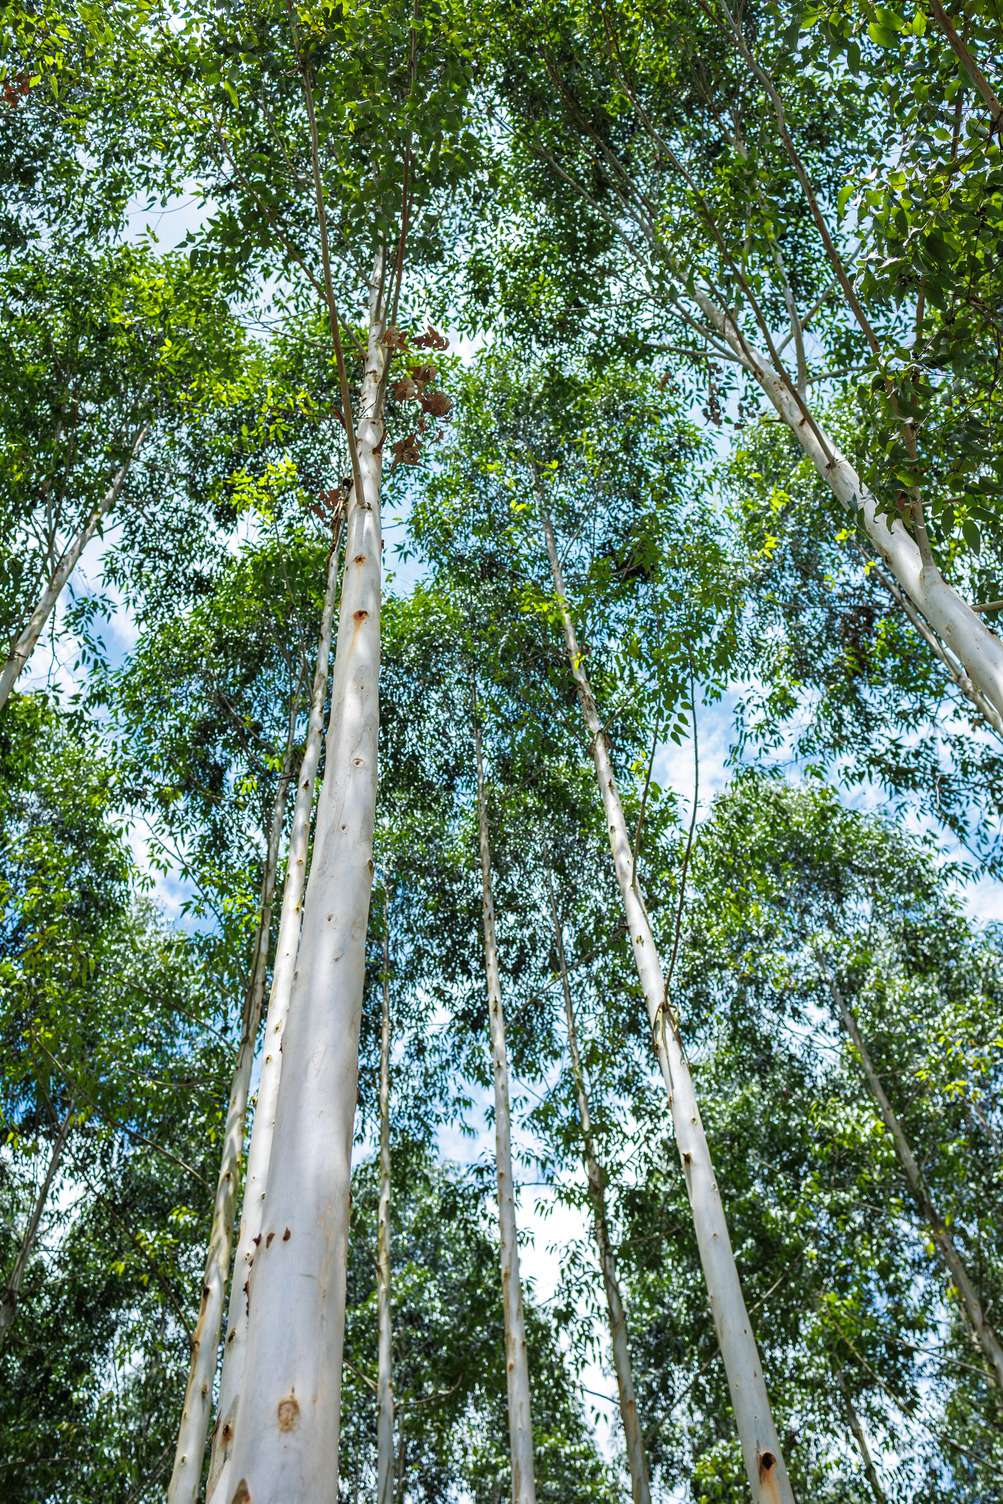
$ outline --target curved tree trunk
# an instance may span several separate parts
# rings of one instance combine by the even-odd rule
[[[971,1277],[948,1229],[931,1200],[918,1164],[876,1072],[854,1016],[844,999],[823,957],[818,953],[844,1028],[859,1054],[869,1090],[878,1108],[883,1122],[892,1140],[909,1189],[920,1215],[928,1228],[935,1247],[954,1284],[978,1341],[991,1366],[998,1387],[1003,1394],[1003,1346],[994,1328],[986,1316]]]
[[[756,1504],[795,1504],[768,1398],[757,1347],[740,1284],[722,1204],[688,1066],[677,1025],[669,1013],[665,980],[634,868],[633,850],[605,737],[584,668],[568,604],[552,526],[541,499],[540,512],[564,634],[567,657],[577,687],[607,821],[607,826],[633,952],[668,1095],[719,1346],[722,1354],[749,1482]]]
[[[495,936],[490,849],[482,755],[481,733],[475,709],[474,735],[475,741],[479,843],[482,878],[483,925],[493,1067],[501,1268],[506,1350],[506,1363],[513,1504],[536,1504],[535,1472],[527,1350],[519,1262],[512,1161],[507,1057],[497,948]]]
[[[999,713],[1003,715],[1003,643],[946,580],[935,564],[924,565],[919,546],[899,519],[890,523],[877,513],[877,501],[831,439],[792,390],[787,378],[745,339],[733,317],[703,294],[695,295],[701,310],[756,379],[831,491],[846,509],[859,517],[871,543],[910,599],[963,665],[968,676]]]
[[[370,288],[368,341],[356,442],[361,485],[353,485],[346,525],[346,555],[332,693],[328,758],[319,800],[315,843],[289,1014],[282,1037],[283,1058],[260,1236],[248,1282],[248,1330],[243,1382],[233,1426],[233,1449],[226,1504],[317,1504],[336,1497],[350,1202],[350,1182],[368,915],[373,872],[372,854],[377,768],[381,539],[380,518],[383,376],[388,354],[384,343],[383,252],[377,254]]]
[[[13,641],[8,655],[0,671],[0,709],[4,705],[18,676],[32,654],[51,611],[87,545],[96,532],[102,520],[115,504],[134,460],[149,433],[149,427],[144,425],[135,434],[129,455],[117,473],[104,497],[92,510],[85,524],[67,546],[57,563],[50,579],[26,624]]]
[[[241,1035],[229,1097],[199,1313],[192,1343],[192,1355],[171,1479],[168,1488],[168,1504],[195,1504],[199,1490],[212,1408],[212,1397],[236,1209],[246,1109],[266,975],[276,871],[293,758],[293,746],[299,691],[298,684],[290,706],[289,733],[272,815],[262,882],[260,909],[248,985],[243,1006]]]
[[[340,512],[328,559],[326,585],[310,705],[306,742],[299,772],[290,837],[275,961],[265,1023],[265,1044],[248,1154],[242,1213],[230,1293],[228,1321],[206,1498],[209,1504],[219,1488],[224,1499],[232,1446],[233,1426],[243,1375],[247,1328],[247,1282],[262,1223],[265,1184],[272,1141],[281,1064],[281,1042],[288,1011],[299,939],[314,788],[321,748],[334,610],[337,597],[342,516]]]
[[[394,1411],[392,1337],[390,1218],[391,1204],[390,1113],[390,1017],[388,903],[383,942],[383,960],[381,1028],[381,1058],[379,1095],[380,1123],[379,1149],[380,1159],[380,1185],[377,1239],[378,1288],[377,1467],[377,1504],[394,1504]]]
[[[588,1102],[581,1065],[563,935],[550,866],[548,861],[545,868],[566,1016],[573,1079],[582,1132],[590,1197],[593,1205],[594,1225],[606,1296],[613,1358],[630,1475],[633,1504],[650,1504],[650,1488],[645,1450],[637,1412],[626,1320],[616,1269],[616,1261],[609,1234],[604,1172],[596,1157]]]
[[[0,1350],[4,1344],[15,1319],[20,1292],[26,1267],[34,1247],[39,1225],[55,1178],[61,1163],[75,1108],[75,1098],[71,1098],[69,1107],[59,1128],[42,1184],[36,1196],[15,1262],[6,1283],[0,1303]]]

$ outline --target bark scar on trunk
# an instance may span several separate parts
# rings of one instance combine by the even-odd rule
[[[293,1430],[299,1416],[299,1404],[293,1395],[279,1401],[278,1410],[278,1424],[280,1432],[289,1432]]]

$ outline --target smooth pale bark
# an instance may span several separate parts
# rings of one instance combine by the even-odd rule
[[[644,1443],[638,1419],[626,1321],[609,1232],[604,1172],[596,1157],[588,1101],[581,1064],[563,935],[550,866],[546,863],[546,875],[566,1016],[572,1072],[585,1152],[586,1168],[607,1305],[613,1358],[630,1475],[633,1504],[650,1504],[650,1488]]]
[[[795,1504],[772,1415],[755,1338],[742,1293],[723,1208],[678,1027],[667,1005],[666,984],[634,866],[633,851],[606,739],[587,678],[571,617],[551,523],[541,500],[540,511],[569,663],[590,737],[589,748],[595,766],[632,948],[670,1106],[719,1346],[722,1354],[748,1478],[756,1504]]]
[[[293,758],[293,748],[298,688],[290,709],[289,734],[271,820],[262,883],[260,909],[248,985],[243,1006],[241,1035],[229,1096],[199,1314],[193,1338],[191,1360],[172,1474],[168,1488],[168,1504],[196,1504],[212,1410],[212,1397],[236,1209],[247,1102],[265,984],[277,864]]]
[[[117,473],[101,501],[94,506],[86,522],[67,546],[56,565],[48,583],[26,624],[13,642],[0,674],[0,709],[4,705],[18,676],[32,654],[47,620],[62,590],[77,564],[84,549],[96,532],[102,520],[115,504],[132,464],[149,432],[148,426],[143,426],[135,434],[129,455]]]
[[[1003,1346],[984,1312],[973,1282],[948,1230],[932,1202],[914,1155],[882,1086],[853,1014],[847,1005],[827,965],[825,971],[829,987],[844,1027],[860,1057],[868,1087],[894,1145],[898,1159],[917,1208],[928,1228],[935,1247],[954,1284],[980,1346],[991,1366],[998,1386],[1003,1393]]]
[[[327,1504],[338,1497],[338,1454],[350,1201],[350,1182],[366,940],[373,870],[372,855],[377,769],[381,533],[379,507],[382,460],[382,378],[389,352],[382,342],[385,320],[381,294],[383,258],[378,254],[370,287],[368,344],[356,436],[362,488],[350,494],[326,770],[318,802],[319,841],[315,841],[290,1008],[282,1039],[283,1055],[260,1238],[248,1282],[249,1319],[244,1374],[234,1425],[228,1504]]]
[[[391,1196],[390,1123],[389,1109],[390,1093],[389,1065],[390,1061],[389,937],[385,930],[383,941],[383,961],[381,1027],[381,1061],[379,1099],[380,1117],[380,1185],[377,1238],[378,1284],[377,1289],[378,1337],[377,1413],[377,1504],[394,1504],[394,1405],[392,1361],[391,1258],[390,1231]]]
[[[860,1420],[852,1401],[842,1368],[837,1362],[834,1366],[836,1381],[845,1403],[849,1425],[861,1455],[866,1478],[876,1504],[887,1504],[887,1499],[880,1485],[867,1442]]]
[[[878,516],[878,503],[831,438],[792,389],[789,380],[744,338],[734,319],[703,294],[697,294],[698,305],[760,385],[835,496],[848,511],[858,515],[870,541],[908,596],[964,667],[968,676],[999,713],[1003,715],[1003,642],[985,624],[978,613],[949,584],[935,564],[924,565],[918,544],[898,518],[889,525],[885,515]]]
[[[299,772],[290,836],[275,961],[264,1030],[264,1051],[248,1154],[242,1212],[230,1294],[228,1321],[207,1491],[207,1504],[218,1494],[224,1498],[232,1447],[233,1425],[243,1376],[247,1329],[247,1282],[263,1219],[265,1184],[272,1143],[282,1057],[282,1036],[287,1018],[299,939],[315,782],[321,750],[334,612],[338,591],[341,520],[340,514],[327,565],[327,575],[305,746]]]
[[[506,1350],[506,1364],[513,1504],[535,1504],[535,1471],[525,1322],[519,1263],[512,1161],[507,1056],[494,919],[489,838],[480,728],[475,713],[474,737],[476,758],[479,843],[482,878],[483,927],[493,1069],[501,1270]]]
[[[75,1099],[71,1099],[69,1107],[60,1126],[52,1149],[44,1178],[35,1199],[16,1259],[7,1280],[0,1306],[0,1350],[4,1344],[15,1319],[23,1277],[36,1240],[39,1225],[55,1178],[62,1160],[75,1106]]]

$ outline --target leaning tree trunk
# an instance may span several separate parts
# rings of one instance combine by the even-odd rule
[[[376,1504],[394,1504],[394,1405],[392,1359],[391,1265],[390,1224],[391,1199],[390,1120],[389,1112],[390,1090],[390,1022],[389,933],[385,927],[383,939],[383,961],[381,1027],[381,1058],[379,1100],[380,1118],[380,1184],[377,1239],[378,1374],[377,1379],[377,1489]],[[385,922],[389,925],[389,902]]]
[[[871,543],[892,572],[900,586],[962,664],[968,676],[999,713],[1003,715],[1003,643],[946,580],[935,564],[924,564],[918,544],[898,518],[889,525],[885,515],[878,515],[878,502],[780,370],[747,341],[733,317],[703,294],[696,294],[702,311],[753,375],[837,499],[861,521]]]
[[[838,1361],[834,1359],[834,1372],[838,1388],[843,1398],[851,1431],[861,1455],[864,1470],[875,1504],[887,1504],[887,1500],[880,1484],[863,1428],[849,1392],[844,1373]]]
[[[277,864],[293,758],[293,746],[299,693],[297,687],[291,703],[287,743],[273,809],[262,882],[260,908],[248,985],[243,1006],[241,1035],[229,1097],[199,1314],[193,1338],[191,1360],[172,1474],[168,1488],[168,1504],[196,1504],[212,1410],[212,1397],[236,1209],[246,1109],[265,984]]]
[[[578,1046],[577,1033],[562,930],[550,865],[546,862],[546,875],[566,1016],[572,1072],[585,1152],[586,1169],[607,1304],[613,1358],[630,1475],[633,1504],[650,1504],[650,1488],[645,1450],[637,1412],[626,1320],[609,1231],[604,1172],[596,1157],[590,1114]]]
[[[948,1229],[932,1201],[918,1164],[876,1072],[854,1016],[844,999],[829,969],[825,966],[828,984],[845,1030],[859,1054],[868,1087],[894,1145],[897,1156],[917,1209],[928,1228],[935,1247],[956,1288],[983,1352],[991,1365],[998,1386],[1003,1395],[1003,1345],[983,1309],[971,1277]]]
[[[57,563],[48,583],[24,627],[13,641],[7,658],[0,672],[0,709],[4,705],[18,676],[30,657],[55,604],[87,545],[96,532],[102,520],[115,504],[132,464],[149,432],[149,427],[143,426],[135,434],[130,451],[101,501],[93,507],[86,522],[67,546]]]
[[[507,1386],[513,1504],[536,1504],[535,1471],[525,1322],[519,1265],[512,1159],[507,1057],[494,920],[490,850],[480,728],[475,711],[474,731],[476,759],[479,842],[482,879],[484,941],[493,1067],[501,1270],[505,1332]]]
[[[336,1497],[350,1205],[350,1183],[367,926],[373,871],[372,855],[377,769],[381,533],[379,509],[383,434],[383,375],[389,351],[384,344],[383,251],[378,252],[370,287],[368,344],[355,442],[361,485],[352,488],[346,525],[346,555],[332,693],[328,754],[316,819],[321,838],[315,843],[289,1014],[282,1037],[283,1057],[260,1236],[248,1282],[248,1335],[241,1394],[233,1424],[232,1474],[224,1504],[314,1504]]]
[[[296,964],[314,788],[321,748],[334,610],[337,597],[342,513],[339,513],[329,557],[305,747],[300,767],[290,836],[275,961],[265,1023],[265,1043],[247,1161],[242,1213],[230,1293],[228,1329],[225,1343],[206,1503],[217,1497],[227,1500],[226,1487],[232,1450],[233,1425],[243,1377],[247,1330],[247,1281],[262,1225],[265,1183],[271,1149],[282,1057],[281,1046]]]
[[[701,1260],[749,1481],[756,1504],[793,1504],[794,1500],[769,1402],[756,1343],[741,1288],[723,1208],[678,1027],[669,1010],[666,984],[634,867],[633,852],[611,759],[572,623],[552,527],[541,498],[540,512],[570,668],[578,691],[606,817],[616,871],[635,960],[672,1113],[675,1135],[689,1196]]]
[[[0,1350],[4,1345],[15,1318],[23,1277],[37,1237],[38,1229],[52,1185],[60,1166],[68,1137],[76,1100],[71,1098],[69,1107],[59,1128],[42,1184],[36,1196],[20,1247],[0,1301]]]

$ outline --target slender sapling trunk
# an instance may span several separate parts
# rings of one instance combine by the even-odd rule
[[[525,1322],[519,1265],[512,1160],[507,1056],[494,919],[490,849],[480,727],[474,710],[479,842],[482,882],[483,925],[493,1067],[501,1268],[506,1350],[506,1364],[513,1504],[536,1504],[535,1471]]]
[[[392,1357],[391,1263],[390,1224],[391,1202],[390,1116],[390,1024],[389,935],[385,927],[383,939],[383,960],[381,1026],[381,1058],[379,1100],[380,1114],[380,1184],[377,1237],[378,1288],[377,1465],[377,1504],[394,1504],[394,1405]],[[389,901],[385,920],[389,926]]]
[[[0,709],[4,705],[18,676],[32,654],[47,620],[61,592],[76,566],[86,546],[96,532],[102,520],[115,504],[132,465],[149,432],[149,427],[144,425],[135,433],[130,451],[101,501],[93,507],[84,525],[69,543],[56,564],[48,583],[24,627],[14,639],[0,673]]]
[[[880,1485],[864,1432],[858,1415],[849,1392],[844,1373],[839,1363],[834,1361],[834,1371],[837,1384],[843,1398],[851,1431],[860,1452],[867,1481],[876,1504],[887,1504],[887,1499]]]
[[[377,772],[379,641],[381,574],[380,486],[382,473],[384,336],[383,249],[376,255],[369,300],[369,333],[355,443],[361,484],[352,487],[346,524],[346,554],[333,681],[327,763],[318,805],[317,830],[290,1006],[282,1038],[282,1062],[259,1242],[248,1282],[248,1329],[244,1373],[233,1428],[233,1451],[225,1504],[317,1504],[336,1497],[350,1204],[350,1183],[367,926],[373,871],[372,854]]]
[[[946,1225],[933,1204],[918,1164],[876,1072],[856,1021],[820,952],[818,957],[824,966],[829,987],[844,1027],[860,1057],[867,1085],[894,1145],[898,1159],[917,1209],[928,1228],[935,1247],[954,1284],[978,1342],[990,1364],[999,1390],[1003,1395],[1003,1347],[995,1330],[987,1318],[967,1268]]]
[[[758,1351],[740,1284],[722,1204],[688,1066],[675,1020],[669,1016],[666,984],[636,874],[631,841],[604,732],[584,668],[568,604],[552,526],[541,497],[540,512],[570,668],[577,687],[602,800],[631,943],[667,1092],[719,1346],[722,1354],[749,1482],[756,1504],[795,1504],[768,1398]]]
[[[273,809],[262,880],[261,901],[248,985],[243,1006],[241,1036],[230,1090],[199,1314],[192,1342],[191,1361],[171,1479],[168,1488],[168,1504],[196,1504],[212,1410],[212,1395],[235,1219],[246,1110],[266,976],[276,872],[293,758],[293,745],[299,693],[298,685],[290,707],[289,733]]]
[[[38,1229],[52,1185],[60,1166],[71,1126],[76,1099],[72,1097],[69,1106],[57,1133],[42,1184],[36,1196],[14,1265],[7,1280],[0,1306],[0,1350],[4,1344],[15,1319],[24,1274],[36,1240]]]
[[[644,1443],[638,1419],[626,1320],[616,1269],[616,1261],[609,1233],[604,1171],[596,1156],[588,1101],[578,1046],[575,1018],[561,924],[549,861],[544,863],[565,1008],[573,1079],[582,1132],[589,1189],[608,1311],[612,1351],[631,1482],[633,1504],[650,1504],[650,1488]]]

